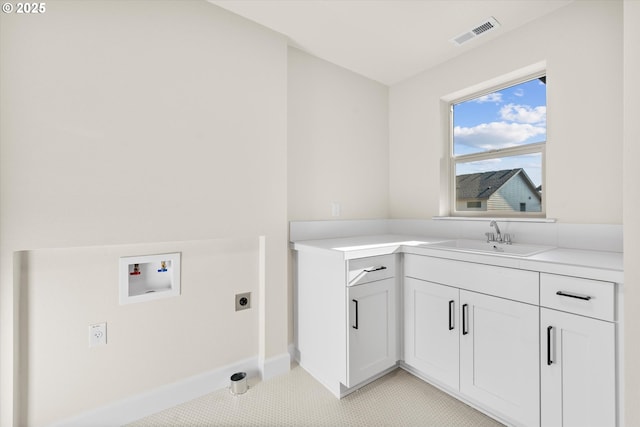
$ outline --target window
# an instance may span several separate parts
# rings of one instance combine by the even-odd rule
[[[481,94],[453,103],[451,107],[452,136],[451,141],[451,174],[453,192],[452,213],[456,215],[493,216],[544,216],[542,185],[544,181],[544,166],[546,135],[546,76],[539,75],[532,79],[487,93]]]

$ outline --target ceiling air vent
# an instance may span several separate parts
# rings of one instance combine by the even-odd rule
[[[461,34],[451,40],[451,42],[459,46],[467,42],[500,26],[499,22],[493,17],[491,17],[486,20],[478,25],[477,25],[472,29]]]

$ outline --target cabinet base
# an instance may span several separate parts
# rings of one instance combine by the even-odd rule
[[[350,388],[348,388],[341,383],[340,386],[340,394],[339,398],[342,398],[373,382],[388,374],[389,373],[394,371],[400,367],[397,363],[391,367],[368,379]]]
[[[350,388],[339,382],[328,382],[318,376],[312,369],[308,369],[303,362],[302,363],[299,358],[296,361],[301,368],[302,368],[317,381],[330,391],[336,398],[340,399],[352,393],[378,379],[399,368],[399,364],[396,364],[374,376]],[[297,350],[295,352],[299,354]]]
[[[432,379],[421,372],[401,361],[399,363],[399,368],[402,369],[436,388],[482,413],[495,420],[508,426],[518,426],[519,424],[513,422],[487,410],[480,405],[462,395],[458,392]]]

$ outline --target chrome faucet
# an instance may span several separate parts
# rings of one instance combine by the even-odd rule
[[[495,227],[497,238],[494,240],[500,243],[504,242],[502,237],[501,232],[497,223],[494,219],[490,223],[490,227]]]

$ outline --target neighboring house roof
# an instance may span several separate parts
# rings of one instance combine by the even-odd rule
[[[456,176],[456,199],[489,199],[491,195],[508,182],[510,179],[519,174],[535,193],[535,186],[522,168],[461,175]]]

